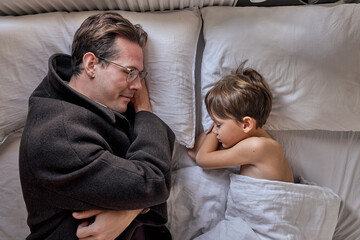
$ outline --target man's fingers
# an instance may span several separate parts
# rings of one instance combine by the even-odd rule
[[[86,221],[82,223],[78,226],[76,234],[77,237],[82,240],[85,239],[83,240],[87,239],[91,239],[90,231],[91,225],[88,224],[90,223]]]
[[[73,212],[72,216],[77,219],[84,219],[92,217],[97,215],[101,212],[103,211],[99,210],[86,210],[88,211],[74,212]]]

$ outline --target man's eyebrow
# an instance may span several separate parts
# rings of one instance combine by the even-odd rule
[[[126,67],[134,70],[135,69],[141,72],[137,67],[133,66],[126,66]],[[143,69],[142,71],[144,71]],[[124,64],[124,66],[125,66],[125,65]]]

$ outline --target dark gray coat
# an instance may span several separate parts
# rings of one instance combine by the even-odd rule
[[[49,59],[49,73],[32,94],[29,100],[29,113],[21,141],[19,161],[20,165],[20,174],[23,193],[28,212],[28,223],[31,233],[28,239],[76,239],[76,229],[80,222],[72,217],[72,211],[95,209],[107,209],[111,210],[151,208],[150,212],[138,216],[122,235],[118,239],[129,239],[136,226],[144,224],[153,225],[164,225],[167,220],[166,201],[169,195],[170,187],[170,164],[174,141],[174,134],[167,125],[152,113],[144,111],[134,113],[131,108],[124,114],[120,114],[100,105],[75,91],[67,85],[71,75],[70,55],[56,54]]]

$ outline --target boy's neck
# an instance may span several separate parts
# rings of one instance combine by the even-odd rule
[[[263,128],[265,127],[260,127],[262,128],[256,128],[252,129],[252,130],[249,134],[248,136],[251,137],[259,137],[272,138],[270,134]]]

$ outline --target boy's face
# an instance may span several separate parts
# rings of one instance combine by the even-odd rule
[[[233,146],[242,140],[246,137],[246,135],[243,128],[244,128],[243,123],[240,122],[232,119],[223,119],[216,117],[218,116],[213,116],[214,126],[212,130],[213,133],[217,135],[217,138],[224,148],[229,148]]]

